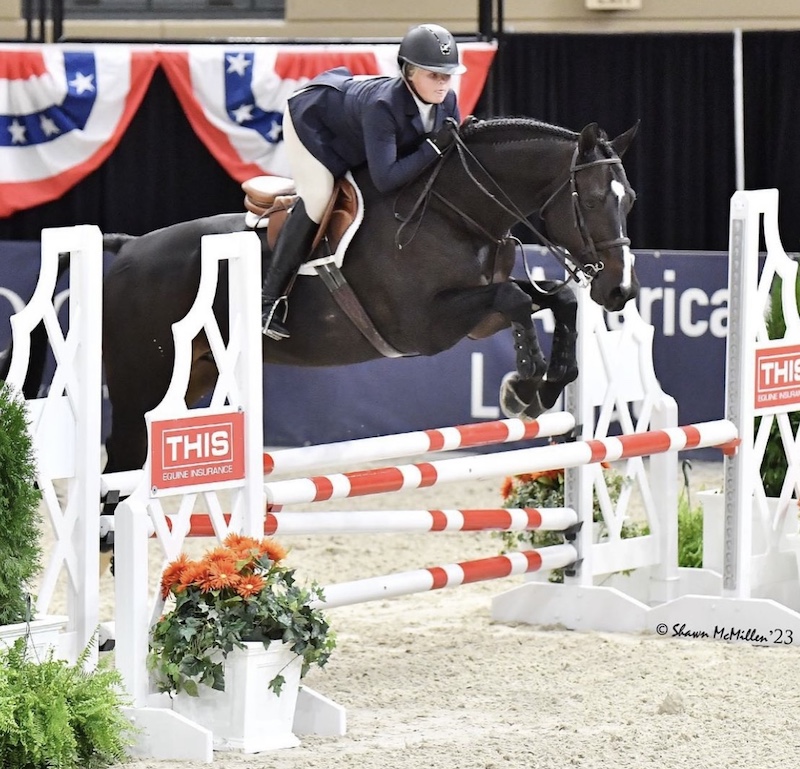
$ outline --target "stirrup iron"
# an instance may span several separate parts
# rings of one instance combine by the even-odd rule
[[[284,295],[278,298],[274,301],[265,321],[263,321],[262,334],[267,337],[276,341],[280,341],[289,337],[289,333],[283,334],[269,327],[280,305],[283,304],[283,312],[282,317],[279,317],[281,323],[284,323],[288,312],[288,297]]]

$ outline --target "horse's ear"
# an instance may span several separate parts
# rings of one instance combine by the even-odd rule
[[[628,130],[611,141],[611,144],[614,150],[619,157],[623,156],[629,147],[635,136],[639,128],[640,120],[636,120],[638,121]]]
[[[586,155],[596,147],[598,139],[598,124],[594,122],[585,126],[580,133],[578,142],[579,154],[582,155]]]

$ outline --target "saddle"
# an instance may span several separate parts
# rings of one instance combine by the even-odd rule
[[[298,198],[293,179],[274,176],[256,176],[244,182],[241,187],[245,193],[244,203],[246,210],[260,220],[268,220],[267,241],[270,249],[274,249],[278,235],[284,224],[289,210]],[[336,181],[333,193],[324,214],[311,248],[312,256],[323,239],[327,239],[330,255],[335,254],[346,233],[356,220],[359,210],[359,199],[354,186],[346,177]]]
[[[349,174],[337,181],[313,242],[308,259],[297,272],[307,275],[318,275],[341,309],[379,353],[386,357],[401,357],[405,355],[387,342],[379,332],[340,269],[346,249],[363,218],[363,206],[360,192]],[[257,176],[242,183],[245,196],[244,204],[247,211],[247,225],[256,230],[268,224],[266,241],[270,249],[274,249],[278,235],[287,218],[289,210],[298,198],[293,179],[273,176]],[[316,254],[324,239],[327,253]],[[291,290],[292,280],[286,294]]]

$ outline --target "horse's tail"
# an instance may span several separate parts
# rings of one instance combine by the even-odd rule
[[[31,399],[38,397],[42,385],[48,345],[48,339],[44,322],[40,322],[30,333],[30,346],[28,366],[22,390],[24,398]],[[13,338],[7,348],[0,353],[0,381],[5,380],[9,372],[13,355]],[[64,274],[69,267],[69,253],[59,254],[57,280]]]
[[[103,250],[116,255],[125,244],[131,240],[135,240],[137,236],[130,235],[122,233],[110,233],[103,235]]]

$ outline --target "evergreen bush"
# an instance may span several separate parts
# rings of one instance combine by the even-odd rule
[[[40,516],[39,509],[41,493],[36,483],[36,471],[33,442],[29,433],[25,401],[4,383],[0,381],[0,518],[4,532],[0,540],[0,625],[22,622],[29,616],[29,595],[33,579],[41,569]]]

